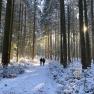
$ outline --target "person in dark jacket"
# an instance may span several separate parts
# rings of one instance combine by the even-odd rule
[[[45,58],[42,59],[43,67],[45,63]]]
[[[43,60],[44,59],[40,58],[40,67],[42,64]]]

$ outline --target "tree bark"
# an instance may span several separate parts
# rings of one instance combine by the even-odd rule
[[[32,59],[34,59],[35,55],[35,37],[36,25],[36,0],[34,2],[34,23],[33,36],[33,41],[32,54]]]
[[[94,62],[94,25],[93,27],[94,23],[94,15],[93,10],[94,12],[93,7],[93,0],[91,0],[91,19],[92,31],[92,54],[93,64]]]
[[[1,20],[2,8],[2,0],[0,0],[0,30],[1,30]],[[1,31],[0,31],[0,32],[1,32]]]
[[[86,0],[84,0],[84,10],[85,20],[85,24],[86,28],[87,28],[85,32],[86,36],[86,66],[87,64],[86,68],[87,67],[91,66],[91,52],[90,43],[89,36],[88,27],[88,23],[87,10],[87,5]]]
[[[85,41],[83,27],[84,27],[83,22],[83,0],[79,0],[79,24],[80,34],[80,38],[81,52],[81,58],[82,68],[84,69],[88,68],[86,66],[86,53],[85,48],[86,50],[85,45]]]
[[[21,9],[22,3],[21,5],[21,0],[20,0],[20,4],[19,13],[19,19],[18,23],[19,21],[18,29],[17,42],[17,63],[19,59],[19,41],[20,43],[19,38],[20,36],[19,35],[21,27]]]
[[[12,5],[11,9],[12,7],[11,16],[11,21],[10,25],[11,23],[10,32],[9,45],[9,60],[10,60],[11,48],[12,35],[13,31],[13,27],[14,21],[13,23],[14,15],[14,6],[15,2],[16,1],[12,0]]]
[[[67,66],[67,46],[66,33],[65,19],[65,13],[64,0],[60,0],[60,24],[61,28],[60,26],[61,30],[61,37],[60,35],[61,39],[61,54],[60,52],[61,56],[60,61],[62,65],[63,63],[64,68],[68,67]]]
[[[2,58],[2,63],[3,67],[7,67],[9,63],[9,54],[10,56],[9,51],[10,37],[10,32],[11,28],[9,27],[11,27],[11,23],[12,15],[11,16],[12,12],[12,0],[7,0],[6,12],[5,23],[4,34],[3,45]]]
[[[68,62],[71,62],[70,55],[70,8],[68,4],[67,8],[68,18]]]

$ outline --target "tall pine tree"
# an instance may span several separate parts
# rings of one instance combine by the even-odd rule
[[[86,38],[86,67],[89,67],[91,64],[91,50],[90,45],[89,34],[88,27],[88,23],[87,10],[87,4],[86,0],[84,0],[84,12],[85,20],[86,32],[85,30]]]
[[[61,32],[61,57],[60,61],[62,65],[63,63],[64,68],[68,67],[67,66],[67,44],[66,35],[66,31],[65,18],[65,11],[64,0],[60,0],[60,24],[61,30],[60,28]]]
[[[2,0],[0,0],[0,31],[1,29],[1,17],[2,5]]]
[[[84,27],[83,20],[83,0],[79,0],[79,24],[80,36],[80,40],[81,54],[81,59],[82,67],[83,69],[87,68],[86,65],[86,52],[85,48],[86,50],[85,45],[85,40],[83,28]]]
[[[9,57],[10,54],[8,53],[10,52],[9,49],[10,44],[11,40],[10,42],[10,37],[11,31],[10,33],[11,29],[11,25],[12,15],[12,0],[7,0],[6,11],[5,23],[4,34],[3,45],[2,58],[2,64],[4,68],[8,66],[9,60],[10,55]]]

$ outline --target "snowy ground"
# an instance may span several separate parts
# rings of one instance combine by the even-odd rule
[[[15,74],[16,76],[17,77],[9,78],[2,78],[1,76],[0,83],[0,94],[94,94],[94,64],[92,64],[91,68],[87,69],[86,71],[82,72],[82,70],[81,66],[80,61],[75,61],[69,65],[67,69],[64,69],[63,66],[58,63],[58,61],[53,61],[55,60],[49,61],[51,60],[46,60],[46,65],[44,66],[40,66],[39,64],[39,60],[35,59],[34,61],[30,61],[26,60],[22,59],[19,64],[16,63],[9,65],[8,72],[9,70],[9,74]],[[0,68],[1,69],[0,71],[1,73],[2,68]]]
[[[50,79],[49,75],[47,74],[49,74],[48,70],[49,72],[48,68],[48,64],[47,64],[44,66],[39,66],[39,65],[38,63],[33,65],[27,69],[25,69],[25,73],[16,77],[16,78],[5,79],[1,79],[0,84],[0,94],[57,94],[55,93],[56,91],[56,84],[54,80]]]
[[[64,69],[63,66],[61,66],[58,62],[52,61],[54,62],[50,63],[49,70],[50,70],[50,74],[52,78],[53,79],[57,82],[55,83],[59,83],[58,84],[57,94],[94,94],[94,64],[91,65],[91,68],[89,68],[86,70],[82,70],[82,68],[80,62],[81,61],[75,61],[68,66],[67,69]]]

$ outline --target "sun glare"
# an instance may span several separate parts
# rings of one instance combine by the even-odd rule
[[[86,25],[84,23],[83,31],[84,29],[84,33],[86,33],[87,29]]]

